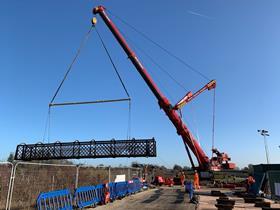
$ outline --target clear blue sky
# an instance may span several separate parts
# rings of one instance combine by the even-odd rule
[[[42,140],[49,101],[58,85],[90,25],[92,7],[102,4],[116,14],[211,78],[217,79],[216,102],[216,134],[215,145],[222,151],[227,151],[240,168],[250,163],[257,164],[266,162],[262,137],[257,133],[257,129],[268,129],[271,135],[268,139],[271,163],[280,163],[280,128],[279,117],[280,94],[279,90],[280,44],[280,2],[276,0],[224,1],[213,0],[203,1],[192,0],[184,1],[179,0],[169,1],[150,0],[132,1],[125,0],[113,1],[70,1],[2,0],[0,10],[1,31],[0,36],[0,93],[1,97],[0,112],[1,141],[0,159],[4,160],[11,151],[15,151],[16,145],[23,142],[34,143]],[[174,164],[189,165],[184,147],[173,126],[159,108],[154,97],[99,17],[98,27],[116,63],[132,97],[132,136],[137,138],[156,137],[158,145],[158,158],[90,160],[79,160],[86,163],[97,164],[125,165],[133,161],[156,163],[170,166]],[[54,108],[52,112],[50,139],[63,141],[97,139],[126,138],[128,110],[126,103]],[[56,102],[126,97],[98,40],[96,33],[92,33],[88,42],[57,98]],[[169,57],[119,21],[112,17],[116,24],[133,42],[132,46],[139,45],[189,90],[194,91],[204,85],[206,81]],[[199,136],[201,145],[210,157],[211,142],[212,92],[205,92],[183,110],[185,119],[195,135]],[[139,56],[163,92],[175,103],[185,92],[154,66],[140,51]]]

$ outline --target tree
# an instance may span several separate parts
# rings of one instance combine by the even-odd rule
[[[248,173],[251,174],[253,173],[253,165],[252,164],[248,164]]]
[[[192,168],[188,166],[184,166],[183,169],[184,171],[188,171],[192,169]]]
[[[134,160],[131,164],[131,167],[137,168],[141,168],[145,166],[144,165],[135,161]]]
[[[14,160],[14,153],[10,152],[9,157],[8,155],[7,161],[12,163]]]
[[[253,173],[253,165],[251,164],[247,164],[249,165],[245,167],[241,170],[248,171],[249,174]]]
[[[182,167],[179,165],[175,164],[173,167],[173,170],[176,171],[182,171]]]

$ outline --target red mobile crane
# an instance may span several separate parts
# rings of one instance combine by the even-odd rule
[[[148,86],[151,90],[157,99],[160,107],[166,114],[175,127],[178,133],[182,138],[188,152],[188,146],[196,157],[199,164],[199,170],[206,170],[235,169],[235,164],[228,162],[230,159],[227,154],[221,153],[217,150],[213,148],[213,152],[218,156],[210,159],[208,157],[204,152],[196,140],[182,120],[177,111],[180,108],[202,92],[207,89],[210,90],[216,87],[216,83],[215,80],[210,81],[210,82],[194,94],[190,92],[185,95],[175,106],[172,106],[168,99],[164,96],[154,82],[149,74],[135,54],[128,45],[124,38],[119,31],[115,25],[105,12],[106,8],[102,6],[98,6],[93,9],[93,14],[99,14],[127,55]],[[92,23],[95,25],[97,20],[93,19]]]

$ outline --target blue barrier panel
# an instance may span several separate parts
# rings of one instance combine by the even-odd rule
[[[135,185],[134,193],[139,192],[141,190],[142,186],[142,182],[138,179],[133,179],[133,181]]]
[[[135,185],[134,187],[134,182],[131,180],[130,179],[127,183],[127,194],[129,195],[133,193],[134,191]]]
[[[96,195],[96,200],[97,204],[99,204],[103,203],[105,199],[105,194],[104,196],[105,192],[105,188],[103,184],[100,184],[95,187]]]
[[[116,191],[116,183],[112,182],[107,185],[109,185],[110,199],[111,201],[115,200],[117,196]]]
[[[124,181],[125,182],[117,182],[116,185],[116,196],[119,198],[126,196],[128,193],[128,182]]]
[[[83,208],[85,207],[92,206],[98,203],[96,193],[96,187],[94,186],[85,186],[77,188],[74,195],[74,199],[76,203],[79,208]]]
[[[142,186],[142,185],[141,181],[137,178],[134,179],[129,181],[128,182],[128,194],[132,194],[137,192],[141,190]]]
[[[63,190],[59,190],[55,191],[47,192],[40,193],[37,199],[37,209],[40,210],[53,210],[51,209],[58,210],[71,210],[73,209],[72,204],[72,196],[69,189],[65,189]]]
[[[40,210],[73,210],[72,204],[73,204],[72,200],[72,196],[69,189],[60,190],[48,192],[40,193],[37,199],[37,209]],[[103,204],[105,200],[105,193],[107,190],[104,184],[100,184],[96,186],[85,186],[77,188],[74,194],[74,198],[78,208],[82,208],[99,204]],[[119,182],[115,183],[113,182],[108,184],[110,195],[111,202],[117,198],[121,198],[126,196],[137,192],[141,190],[142,184],[139,179],[134,179],[128,182]]]

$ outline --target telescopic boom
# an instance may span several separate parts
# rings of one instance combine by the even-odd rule
[[[93,11],[94,14],[99,14],[105,23],[119,43],[133,64],[155,96],[161,109],[163,109],[166,114],[175,127],[177,131],[178,135],[182,137],[185,145],[186,143],[198,160],[200,170],[208,170],[210,166],[209,163],[210,163],[209,159],[200,146],[197,141],[191,133],[190,131],[181,119],[181,118],[177,112],[173,107],[169,101],[161,92],[154,82],[149,74],[135,54],[131,49],[117,28],[109,17],[106,13],[106,9],[102,6],[96,6]]]

